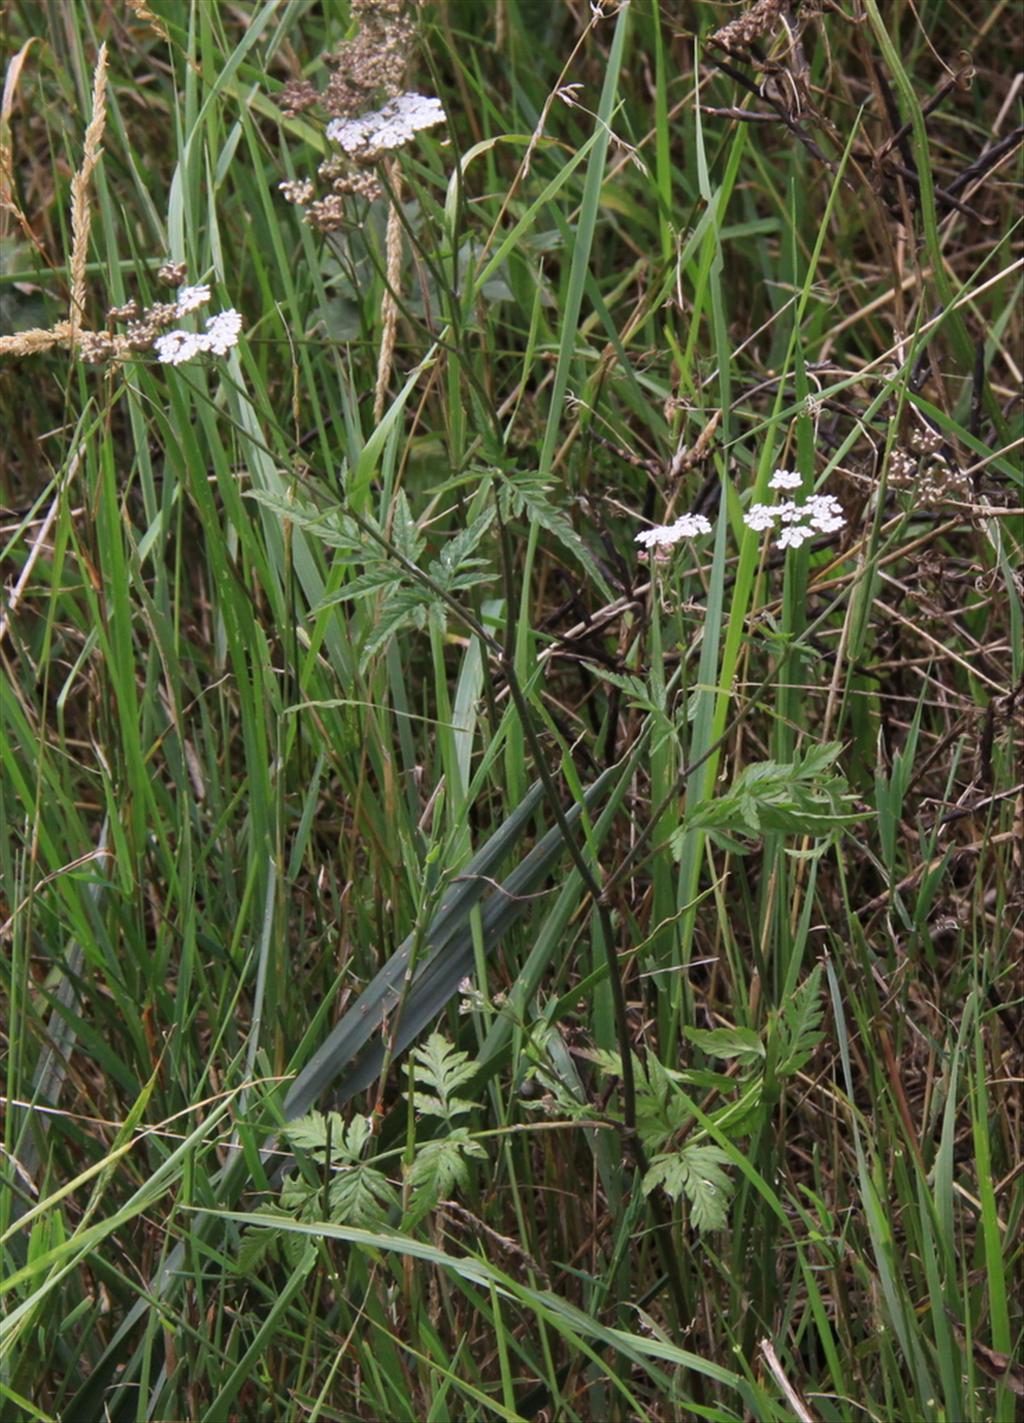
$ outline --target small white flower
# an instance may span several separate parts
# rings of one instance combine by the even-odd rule
[[[789,547],[799,548],[803,542],[812,537],[814,530],[808,525],[792,524],[783,530],[776,542],[776,548],[785,549]]]
[[[830,495],[816,495],[809,498],[804,507],[804,511],[808,516],[813,527],[822,532],[833,532],[845,526],[846,520],[841,506],[836,498]]]
[[[657,546],[672,546],[681,536],[675,530],[673,526],[654,526],[649,529],[640,531],[635,536],[635,541],[643,545],[648,549]]]
[[[800,488],[802,481],[802,477],[798,472],[785,470],[781,468],[775,470],[769,481],[768,487],[773,489],[790,490]]]
[[[173,329],[158,336],[152,344],[159,362],[176,365],[188,361],[204,349],[203,338],[194,333]]]
[[[189,332],[179,329],[173,329],[158,336],[152,344],[159,362],[178,365],[206,352],[223,355],[237,343],[243,320],[237,311],[229,309],[207,319],[204,333]]]
[[[176,306],[178,317],[183,316],[208,302],[210,298],[210,286],[205,284],[182,287],[179,291]]]
[[[775,521],[778,516],[778,506],[773,506],[757,503],[752,505],[745,515],[743,521],[747,527],[756,532],[761,532],[774,528]]]
[[[713,530],[711,523],[705,515],[687,513],[678,518],[674,527],[679,531],[679,536],[690,538],[709,533]]]
[[[806,507],[810,513],[833,516],[842,516],[842,508],[835,496],[828,494],[811,495],[806,502]]]
[[[649,549],[653,547],[669,547],[685,538],[692,538],[711,532],[711,525],[708,519],[703,515],[687,513],[681,516],[671,525],[657,526],[641,531],[635,535],[635,540]]]
[[[845,526],[846,520],[838,500],[833,495],[812,495],[801,505],[792,500],[785,500],[773,505],[753,504],[744,516],[745,525],[758,533],[773,529],[778,522],[784,526],[776,544],[779,549],[798,548],[816,532],[833,532]],[[779,489],[794,488],[802,481],[800,474],[779,469],[775,471],[770,481],[770,486]]]
[[[793,500],[786,500],[775,507],[778,516],[784,524],[794,523],[803,518],[805,513],[804,507],[797,505]]]
[[[417,131],[433,126],[444,121],[443,107],[437,98],[408,92],[396,97],[377,110],[357,118],[335,119],[327,125],[326,135],[347,153],[356,155],[400,147],[411,140]]]
[[[208,319],[204,335],[200,338],[203,349],[218,355],[224,355],[228,350],[236,345],[242,325],[242,318],[235,309],[228,309]]]

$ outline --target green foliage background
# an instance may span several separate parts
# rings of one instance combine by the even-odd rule
[[[387,193],[326,239],[277,190],[328,154],[321,113],[283,114],[283,83],[326,78],[323,56],[359,25],[342,0],[12,2],[3,18],[6,84],[0,117],[0,562],[0,915],[5,1048],[0,1384],[5,1416],[39,1419],[847,1419],[1009,1420],[1021,1384],[1021,781],[1020,25],[1013,3],[815,6],[442,0],[418,6],[409,87],[441,97],[448,119],[403,151]],[[84,276],[86,329],[104,330],[110,306],[165,299],[156,271],[171,257],[246,321],[235,352],[172,369],[147,356],[90,367],[55,330]],[[784,554],[742,521],[781,465],[842,503],[847,526]],[[102,43],[109,59],[102,155],[83,193],[91,223],[84,271],[74,271],[72,202]],[[390,199],[398,196],[403,227],[397,342],[381,420],[374,419]],[[710,517],[714,533],[645,560],[633,536],[690,510]]]

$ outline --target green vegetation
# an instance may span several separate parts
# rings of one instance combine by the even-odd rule
[[[396,0],[10,0],[0,126],[0,558],[0,913],[5,1046],[0,1383],[4,1419],[127,1420],[744,1420],[1011,1420],[1020,1401],[1024,1217],[1021,496],[1020,14],[1009,1],[859,0],[804,8],[656,0],[429,0],[407,15]],[[350,122],[403,91],[441,99],[394,102],[375,139]]]

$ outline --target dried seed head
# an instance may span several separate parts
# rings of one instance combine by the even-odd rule
[[[139,314],[140,308],[137,300],[132,299],[120,306],[110,308],[107,314],[110,321],[127,321],[136,318]]]
[[[773,28],[782,8],[782,0],[757,0],[747,11],[715,32],[708,40],[708,44],[729,50],[749,48]]]
[[[294,117],[317,103],[319,99],[318,91],[310,80],[303,78],[288,81],[284,86],[278,99],[279,108],[287,117]]]
[[[313,182],[309,179],[301,180],[284,180],[278,184],[279,191],[281,191],[287,202],[300,206],[305,206],[312,200],[315,189]]]
[[[80,334],[79,348],[83,360],[90,364],[98,364],[106,362],[113,357],[117,348],[116,338],[107,332],[84,331]]]
[[[344,200],[340,194],[332,193],[325,197],[312,202],[307,209],[307,221],[320,231],[326,233],[338,230],[344,225]]]
[[[158,278],[162,283],[173,286],[179,286],[185,281],[187,274],[187,265],[182,262],[167,261],[159,269],[157,274]]]

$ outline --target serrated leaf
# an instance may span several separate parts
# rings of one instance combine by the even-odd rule
[[[691,1168],[684,1188],[690,1205],[690,1218],[694,1227],[700,1232],[725,1228],[728,1220],[728,1207],[731,1199],[732,1183],[720,1165],[729,1159],[715,1146],[695,1146],[690,1148]]]
[[[713,1145],[686,1145],[679,1152],[662,1154],[654,1158],[643,1179],[642,1186],[645,1195],[649,1195],[660,1186],[674,1200],[687,1199],[691,1224],[700,1232],[724,1228],[728,1219],[728,1208],[732,1192],[732,1182],[723,1169],[729,1159],[725,1152]]]
[[[793,1075],[805,1066],[825,1036],[819,1029],[824,1010],[821,982],[823,968],[819,962],[808,977],[795,991],[784,1005],[780,1013],[779,1024],[783,1039],[777,1071],[778,1076]]]
[[[451,1196],[456,1186],[466,1187],[468,1180],[468,1158],[486,1158],[486,1150],[470,1137],[466,1128],[456,1128],[449,1136],[424,1143],[422,1147],[418,1147],[410,1171],[411,1199],[409,1224],[414,1224],[441,1199]]]
[[[652,1052],[642,1063],[635,1058],[636,1111],[637,1129],[645,1148],[655,1152],[665,1145],[692,1118],[692,1111],[685,1097],[676,1087],[677,1073],[665,1067]]]
[[[312,1241],[293,1231],[283,1229],[278,1240],[286,1264],[292,1272],[302,1267],[307,1270],[311,1267],[316,1255],[316,1248]]]
[[[251,1275],[260,1268],[267,1255],[278,1247],[281,1233],[272,1227],[249,1227],[243,1232],[240,1245],[234,1259],[235,1270],[241,1275]],[[262,1215],[278,1217],[284,1222],[290,1221],[294,1217],[275,1203],[271,1202],[262,1207]]]
[[[366,546],[366,539],[354,521],[345,517],[339,505],[323,510],[308,501],[296,499],[262,490],[249,490],[244,497],[255,501],[328,546],[342,549],[354,557],[361,555]]]
[[[319,1110],[315,1110],[286,1126],[284,1133],[292,1147],[311,1153],[326,1150],[329,1137],[334,1151],[339,1150],[344,1141],[345,1127],[344,1121],[338,1113],[332,1112],[327,1116]]]
[[[550,501],[546,482],[526,476],[508,477],[502,475],[503,489],[506,494],[505,509],[520,516],[524,515],[544,528],[561,544],[585,570],[606,599],[612,601],[614,595],[590,549],[574,528],[567,515]]]
[[[417,563],[425,545],[423,534],[410,509],[405,489],[400,489],[395,500],[390,532],[392,542],[400,554],[412,564]],[[381,558],[387,558],[383,550],[375,549]]]
[[[413,627],[421,631],[426,624],[429,601],[418,588],[406,587],[397,590],[387,601],[376,617],[371,633],[363,647],[360,658],[360,667],[363,672],[376,653],[397,633],[407,627]]]
[[[848,786],[843,776],[826,774],[841,750],[835,742],[810,747],[799,760],[786,764],[759,761],[746,767],[727,790],[719,791],[687,812],[683,825],[672,835],[671,848],[677,857],[681,854],[685,835],[694,830],[703,830],[721,840],[736,832],[757,839],[770,832],[825,837],[863,820],[864,815],[851,809]]]
[[[630,699],[632,705],[638,709],[654,713],[665,712],[664,699],[660,704],[652,700],[650,689],[641,678],[634,675],[615,673],[599,664],[587,661],[585,665],[597,680],[609,683],[625,693]]]
[[[451,570],[465,564],[493,523],[496,511],[491,507],[464,529],[460,530],[446,542],[439,557],[438,563],[440,567]]]
[[[345,1149],[351,1159],[356,1160],[360,1158],[366,1143],[372,1139],[374,1132],[374,1124],[371,1115],[357,1115],[350,1120],[345,1139]]]
[[[609,1076],[621,1076],[622,1070],[622,1060],[620,1055],[617,1051],[598,1048],[590,1051],[587,1057],[597,1066],[600,1071]]]
[[[765,1057],[765,1047],[758,1034],[749,1028],[737,1027],[722,1027],[710,1030],[687,1026],[684,1033],[690,1041],[708,1055],[725,1059],[737,1058],[744,1061],[753,1062]]]
[[[363,1162],[343,1169],[333,1178],[328,1191],[329,1219],[340,1224],[366,1225],[383,1222],[389,1212],[398,1202],[397,1193],[383,1173]]]
[[[371,1117],[357,1115],[348,1123],[335,1111],[326,1115],[315,1110],[284,1127],[284,1134],[293,1148],[313,1154],[330,1150],[330,1164],[358,1161],[366,1142],[373,1136],[373,1126]]]
[[[425,1042],[414,1050],[412,1056],[419,1069],[421,1079],[427,1081],[440,1095],[457,1087],[474,1076],[475,1066],[470,1062],[468,1053],[457,1049],[440,1033],[436,1032],[429,1035]]]
[[[414,1106],[418,1112],[448,1120],[454,1116],[473,1111],[478,1105],[475,1101],[453,1097],[447,1097],[443,1099],[421,1092],[414,1092],[413,1097]]]
[[[449,1121],[454,1117],[474,1110],[479,1103],[457,1096],[458,1089],[476,1075],[476,1064],[470,1061],[468,1053],[458,1050],[438,1032],[431,1034],[423,1044],[414,1050],[409,1070],[410,1077],[415,1083],[413,1102],[418,1111]]]
[[[649,1195],[660,1186],[674,1201],[682,1196],[685,1181],[688,1174],[688,1168],[679,1154],[661,1154],[653,1158],[642,1180],[642,1188],[645,1195]]]
[[[326,608],[373,594],[382,588],[395,589],[399,582],[398,574],[394,564],[377,563],[363,573],[347,582],[344,587],[326,596],[317,603],[313,611],[319,612]]]

